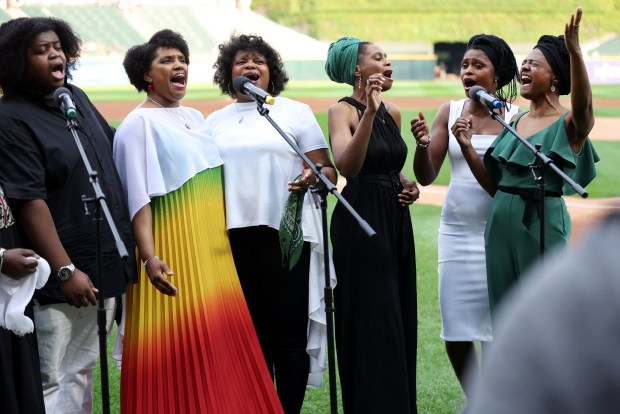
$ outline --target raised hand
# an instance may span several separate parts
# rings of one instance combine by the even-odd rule
[[[381,103],[381,93],[386,77],[381,73],[375,73],[377,74],[370,75],[367,81],[366,89],[365,90],[367,98],[367,110],[374,112],[378,110]]]
[[[462,149],[467,148],[471,146],[472,130],[471,132],[472,119],[471,115],[466,118],[462,117],[457,118],[451,128],[452,133],[453,133]]]
[[[428,125],[422,112],[418,112],[418,118],[411,119],[411,131],[418,145],[426,146],[430,141],[429,130]]]
[[[577,8],[576,12],[570,16],[570,21],[565,24],[565,43],[567,48],[569,52],[576,52],[580,51],[579,38],[579,30],[582,14],[582,8]]]

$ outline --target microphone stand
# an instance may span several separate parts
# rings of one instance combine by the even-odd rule
[[[537,183],[541,198],[539,206],[540,229],[540,256],[543,257],[545,250],[545,177],[544,179],[545,168],[548,167],[565,181],[583,198],[587,198],[588,194],[584,188],[573,180],[558,167],[551,159],[541,152],[541,144],[532,145],[524,138],[497,113],[493,110],[489,110],[490,116],[502,125],[510,132],[524,145],[532,152],[535,157],[534,162],[529,165],[535,182]]]
[[[336,379],[333,315],[335,311],[333,304],[333,290],[331,286],[330,271],[329,248],[327,221],[327,196],[330,192],[337,198],[358,223],[362,229],[369,237],[373,237],[376,233],[368,223],[361,217],[338,191],[336,187],[321,171],[323,166],[319,163],[315,165],[302,151],[294,141],[290,138],[285,133],[269,115],[269,110],[263,107],[264,101],[256,98],[257,109],[261,116],[265,117],[308,166],[319,179],[320,183],[313,185],[312,193],[317,195],[320,199],[322,230],[322,238],[325,262],[325,285],[324,289],[327,335],[327,346],[330,399],[330,413],[338,414]]]
[[[122,260],[130,257],[114,223],[106,202],[105,197],[98,181],[98,175],[96,171],[92,169],[76,130],[78,124],[73,118],[67,115],[67,127],[71,132],[89,176],[89,180],[93,188],[95,196],[90,198],[82,194],[82,201],[85,207],[85,213],[88,217],[91,214],[88,207],[91,202],[95,205],[94,218],[96,225],[96,250],[97,278],[99,289],[103,286],[102,276],[103,274],[101,252],[101,228],[102,214],[105,216],[116,243],[116,247]],[[100,294],[98,298],[98,307],[97,316],[100,359],[101,392],[102,406],[102,414],[110,414],[107,354],[106,349],[106,339],[107,335],[106,324],[106,314],[104,306],[104,301]]]

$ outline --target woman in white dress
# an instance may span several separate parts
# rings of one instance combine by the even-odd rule
[[[464,391],[465,370],[477,370],[478,365],[473,343],[478,340],[483,344],[492,340],[485,262],[484,234],[491,198],[476,181],[461,152],[460,147],[451,131],[451,126],[459,116],[468,118],[473,132],[472,143],[480,157],[503,128],[500,124],[492,120],[487,109],[483,104],[467,99],[443,103],[434,120],[430,134],[423,113],[411,121],[411,130],[415,138],[417,146],[414,158],[414,171],[419,184],[429,185],[435,180],[447,154],[450,160],[451,178],[441,216],[438,240],[439,299],[442,322],[441,338],[445,341],[448,356]],[[461,65],[460,74],[466,97],[473,86],[479,85],[503,102],[501,113],[507,122],[518,112],[518,107],[511,104],[517,93],[516,83],[518,76],[518,69],[514,55],[504,40],[492,35],[478,34],[469,39]]]

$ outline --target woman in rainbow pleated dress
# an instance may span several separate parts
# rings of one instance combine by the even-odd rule
[[[180,105],[180,100],[185,96],[188,76],[189,54],[187,44],[178,33],[162,29],[146,43],[133,47],[126,54],[124,65],[130,81],[139,91],[147,91],[147,97],[119,126],[114,143],[114,158],[126,192],[139,257],[143,262],[138,283],[127,291],[121,377],[121,411],[127,413],[282,413],[282,408],[265,362],[240,285],[226,232],[222,183],[222,160],[212,140],[203,115],[197,110]]]

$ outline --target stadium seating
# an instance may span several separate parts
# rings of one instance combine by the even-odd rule
[[[21,11],[30,16],[47,16],[60,18],[67,21],[80,36],[84,42],[82,54],[86,55],[90,54],[103,56],[113,53],[124,53],[129,46],[145,41],[144,39],[125,18],[121,11],[117,7],[111,6],[79,5],[60,5],[38,6],[21,6]]]
[[[7,14],[4,10],[0,9],[0,23],[10,20],[11,17]]]
[[[602,43],[597,47],[591,50],[592,53],[596,53],[600,56],[611,56],[616,57],[620,55],[620,36],[616,36],[612,38],[607,40]]]
[[[126,13],[126,17],[134,26],[139,29],[145,39],[149,37],[158,30],[168,28],[180,32],[188,42],[192,55],[203,55],[212,54],[216,43],[197,16],[193,7],[185,5],[178,5],[173,7],[157,5],[150,5],[147,7],[136,8]]]

